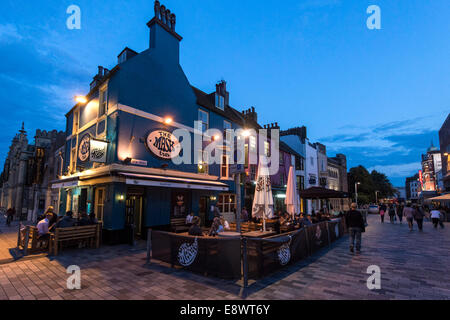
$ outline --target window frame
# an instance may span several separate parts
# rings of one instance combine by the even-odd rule
[[[203,133],[209,129],[209,112],[206,111],[200,108],[198,110],[198,120],[200,123],[200,128],[197,128]],[[201,119],[200,114],[206,115],[206,122],[204,122],[202,118]],[[204,123],[206,127],[204,131],[203,128],[203,127]]]
[[[229,161],[229,155],[225,154],[222,154],[220,168],[220,175],[221,179],[223,179],[227,180],[230,178]],[[223,175],[223,169],[227,170],[226,171],[226,175]],[[226,159],[225,161],[225,165],[224,163],[224,159]]]
[[[104,211],[106,196],[106,187],[98,187],[96,188],[95,189],[94,212],[98,222],[103,224],[104,216]],[[102,201],[100,204],[99,199],[99,191],[102,191]],[[101,207],[101,214],[99,214],[99,210]]]

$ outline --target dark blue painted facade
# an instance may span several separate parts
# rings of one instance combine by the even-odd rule
[[[124,165],[125,158],[137,159],[148,162],[146,168],[160,168],[165,164],[168,169],[184,172],[198,173],[197,164],[189,164],[175,165],[172,161],[159,158],[148,149],[145,142],[147,136],[150,132],[161,129],[171,132],[180,125],[194,128],[194,121],[198,120],[198,110],[201,109],[209,113],[209,127],[224,131],[224,120],[231,122],[233,128],[238,128],[239,124],[234,122],[222,112],[216,112],[199,104],[198,99],[179,63],[179,39],[176,34],[167,30],[158,20],[149,23],[150,29],[150,42],[149,49],[121,63],[105,75],[99,75],[98,83],[88,95],[88,101],[85,105],[77,104],[67,115],[66,168],[70,168],[73,161],[72,152],[76,149],[77,165],[71,176],[96,170],[97,165],[88,161],[82,162],[78,155],[81,140],[86,135],[108,141],[107,158],[105,165],[118,164]],[[132,188],[124,183],[100,181],[74,187],[62,188],[60,214],[72,206],[66,202],[74,202],[74,196],[78,196],[78,201],[86,202],[77,206],[93,212],[96,205],[95,188],[105,188],[103,215],[103,227],[107,230],[123,230],[126,225],[126,200]],[[142,226],[147,227],[170,224],[171,200],[174,189],[157,187],[146,187],[141,189],[143,199],[142,208]],[[219,193],[206,190],[188,190],[188,210],[198,214],[201,197],[207,198],[207,209],[216,200]],[[99,89],[106,85],[107,89],[107,116],[98,119],[98,109],[100,100]],[[176,124],[172,127],[154,119],[154,117],[171,117]],[[209,165],[209,175],[220,176],[220,164]],[[79,111],[79,132],[72,132],[74,117]],[[229,193],[236,193],[233,180],[219,180],[229,185]],[[99,125],[106,125],[106,134],[99,137],[97,133]],[[196,151],[193,147],[189,150],[182,151],[191,153],[192,160]],[[138,110],[143,113],[136,115],[132,110]],[[84,198],[81,190],[87,189]],[[192,143],[194,138],[191,132]]]

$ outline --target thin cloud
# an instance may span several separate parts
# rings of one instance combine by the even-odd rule
[[[23,39],[23,37],[19,32],[16,26],[12,24],[0,24],[0,43],[5,42],[19,41]]]
[[[412,163],[403,164],[395,165],[378,165],[368,168],[369,171],[375,170],[382,173],[386,174],[389,177],[395,178],[402,177],[411,176],[418,172],[420,170],[421,166],[421,162],[414,162]]]

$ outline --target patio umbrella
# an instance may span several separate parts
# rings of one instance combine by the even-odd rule
[[[297,190],[296,180],[293,166],[290,166],[287,184],[287,186],[285,202],[287,208],[287,212],[294,218],[295,214],[300,212],[300,203],[299,196]]]
[[[266,231],[265,226],[265,219],[269,218],[273,218],[273,200],[269,170],[267,166],[267,158],[264,156],[260,156],[259,159],[257,175],[255,191],[253,204],[252,209],[252,217],[263,218],[263,230]]]

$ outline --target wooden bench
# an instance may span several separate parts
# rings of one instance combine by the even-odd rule
[[[246,233],[244,232],[256,231],[261,229],[262,227],[262,223],[246,222],[241,222],[241,232]],[[236,231],[236,223],[229,223],[230,229],[230,231]]]
[[[100,244],[100,234],[101,224],[93,224],[95,225],[79,226],[64,228],[56,228],[54,233],[51,235],[50,239],[49,254],[53,253],[54,255],[58,255],[59,247],[61,247],[62,243],[68,241],[79,241],[86,240],[91,248],[95,244],[95,248],[99,248]]]
[[[186,220],[185,218],[172,218],[170,221],[170,225],[172,232],[178,233],[180,232],[184,232],[189,230],[189,226],[185,224]]]
[[[24,255],[31,253],[42,252],[46,251],[49,247],[49,238],[43,239],[38,239],[38,229],[34,226],[21,226],[19,230],[18,239],[18,247],[23,249]]]

